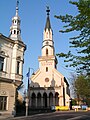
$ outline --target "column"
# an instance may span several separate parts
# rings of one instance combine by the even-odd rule
[[[37,106],[37,96],[36,98],[36,108]]]
[[[47,96],[47,107],[49,107],[49,96]]]
[[[55,96],[53,96],[53,104],[55,107]]]

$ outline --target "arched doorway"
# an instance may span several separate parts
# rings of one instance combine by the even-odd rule
[[[59,93],[57,91],[55,94],[55,105],[58,106],[59,104]]]
[[[53,104],[53,95],[50,91],[49,96],[49,106],[52,106]]]
[[[35,93],[32,93],[31,98],[31,107],[36,107],[36,97]]]
[[[41,93],[38,93],[37,96],[37,107],[41,107]]]
[[[47,94],[45,92],[43,95],[43,106],[46,107],[47,107]]]

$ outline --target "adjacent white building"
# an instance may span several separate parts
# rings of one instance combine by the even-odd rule
[[[18,0],[17,2],[16,9],[16,13],[14,17],[12,19],[12,24],[10,28],[10,33],[9,37],[7,37],[0,33],[0,113],[3,114],[5,113],[10,114],[15,113],[15,109],[16,95],[16,89],[22,84],[23,72],[24,55],[24,52],[26,48],[26,46],[23,42],[21,38],[20,22],[21,22],[19,17],[18,14]]]
[[[31,81],[29,89],[29,106],[33,108],[38,107],[43,107],[47,108],[53,105],[65,106],[69,106],[70,93],[69,89],[69,85],[65,77],[58,71],[57,70],[57,63],[58,63],[57,59],[55,55],[55,51],[53,37],[53,33],[50,22],[49,13],[50,11],[48,7],[47,12],[47,16],[45,28],[43,34],[43,38],[42,47],[41,51],[42,53],[40,57],[38,57],[39,64],[39,68],[35,73],[35,75],[32,75],[30,79]]]

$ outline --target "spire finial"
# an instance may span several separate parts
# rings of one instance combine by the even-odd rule
[[[47,8],[46,13],[47,11],[47,15],[49,15],[50,10],[48,5],[47,7],[46,5]]]
[[[18,12],[19,0],[17,0],[16,5],[16,17],[18,14]]]
[[[19,0],[17,0],[16,6],[18,9],[19,4]]]

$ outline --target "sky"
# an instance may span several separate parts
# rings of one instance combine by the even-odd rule
[[[19,16],[21,20],[21,35],[22,41],[26,44],[27,48],[24,55],[24,60],[23,73],[23,77],[24,75],[25,77],[29,67],[34,69],[36,72],[39,67],[38,56],[41,56],[41,50],[43,38],[43,33],[46,22],[46,6],[49,6],[50,10],[50,19],[51,25],[53,32],[53,39],[54,43],[55,51],[56,54],[61,52],[65,52],[69,51],[69,39],[72,35],[73,37],[75,33],[63,34],[58,31],[61,29],[62,29],[64,24],[58,19],[55,18],[54,15],[63,15],[68,14],[75,15],[77,14],[77,10],[76,7],[69,3],[69,0],[19,0]],[[10,28],[12,21],[11,21],[13,16],[15,15],[16,4],[16,0],[0,0],[0,33],[8,37],[10,32]],[[57,68],[60,73],[62,73],[68,80],[72,71],[70,69],[74,70],[71,68],[65,68],[65,64],[62,58],[58,58],[57,56],[58,62]],[[33,71],[31,71],[30,74],[31,75]]]

